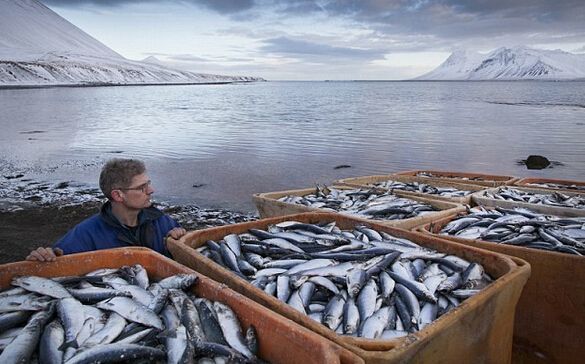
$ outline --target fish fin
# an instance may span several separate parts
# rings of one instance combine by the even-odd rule
[[[166,330],[161,331],[157,334],[157,338],[176,338],[176,332],[177,331],[168,329]]]
[[[76,349],[80,348],[76,338],[73,340],[68,342],[64,342],[63,344],[59,346],[58,350],[63,351],[64,351],[68,348],[72,347]]]

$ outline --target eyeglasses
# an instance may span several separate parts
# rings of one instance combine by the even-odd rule
[[[151,184],[151,180],[148,180],[148,181],[136,187],[124,188],[118,188],[121,190],[127,190],[125,191],[132,190],[141,191],[142,193],[146,193]]]

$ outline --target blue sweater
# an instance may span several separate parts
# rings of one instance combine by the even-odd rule
[[[60,248],[66,254],[122,247],[141,246],[150,248],[160,253],[170,257],[170,254],[166,248],[164,239],[170,230],[180,225],[170,217],[154,207],[150,207],[141,211],[138,216],[138,227],[133,231],[120,223],[111,212],[111,205],[109,201],[102,206],[100,213],[93,216],[81,222],[54,244],[54,248]]]

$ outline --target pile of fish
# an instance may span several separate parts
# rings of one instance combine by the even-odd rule
[[[326,224],[311,224],[291,221],[268,226],[267,230],[251,229],[246,233],[228,235],[218,242],[210,241],[198,248],[199,252],[235,273],[255,286],[339,334],[374,339],[389,339],[403,336],[422,329],[439,317],[459,305],[461,301],[477,293],[492,281],[481,265],[469,262],[459,257],[445,254],[422,247],[411,241],[363,226],[357,226],[352,230],[340,230],[334,222]]]
[[[526,186],[535,187],[554,189],[576,190],[577,191],[585,191],[585,185],[570,184],[552,183],[527,183]]]
[[[423,171],[416,173],[415,177],[437,178],[447,178],[458,179],[468,181],[485,181],[487,180],[483,178],[478,176],[468,177],[464,177],[459,175],[441,174],[434,174],[430,172],[426,171]]]
[[[405,198],[398,197],[390,192],[383,192],[373,189],[339,189],[332,187],[326,187],[318,185],[315,193],[302,196],[295,196],[289,195],[278,199],[278,201],[294,204],[299,204],[315,208],[348,214],[370,219],[385,220],[398,220],[410,218],[436,211],[434,207],[429,204]]]
[[[536,204],[541,204],[560,207],[564,207],[580,209],[585,209],[585,195],[569,195],[558,192],[544,193],[539,193],[520,190],[508,187],[500,187],[496,192],[484,191],[483,196],[494,199],[513,201]]]
[[[506,209],[497,207],[493,209],[489,209],[479,206],[469,210],[469,213],[453,220],[443,227],[441,234],[450,235],[467,239],[479,239],[492,242],[547,250],[579,255],[585,254],[585,217],[578,218],[561,217],[541,214],[524,208]]]
[[[117,269],[102,269],[83,276],[73,276],[54,278],[27,276],[16,277],[12,281],[13,288],[0,292],[0,363],[65,363],[69,364],[123,362],[135,361],[169,363],[189,363],[214,358],[226,362],[259,362],[255,354],[258,350],[255,330],[252,326],[243,335],[238,319],[230,308],[222,303],[196,297],[185,291],[196,282],[197,275],[183,274],[171,276],[155,283],[150,283],[146,270],[139,265]]]
[[[474,192],[472,191],[462,190],[452,187],[437,187],[415,181],[409,183],[391,180],[386,180],[388,181],[379,182],[372,185],[372,187],[385,189],[388,190],[401,190],[426,194],[437,195],[445,197],[464,197]]]

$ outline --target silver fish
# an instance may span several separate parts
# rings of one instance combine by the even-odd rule
[[[131,299],[126,297],[116,297],[100,302],[96,306],[101,309],[115,312],[130,321],[137,322],[146,326],[156,328],[160,330],[164,329],[164,325],[158,316],[153,311]]]
[[[337,328],[341,322],[345,303],[345,299],[340,295],[336,295],[327,305],[323,313],[322,323],[326,326],[333,330]]]
[[[352,270],[351,270],[347,276],[347,287],[348,293],[350,297],[356,297],[359,293],[366,282],[368,277],[364,269],[357,268]]]
[[[214,309],[217,314],[219,323],[226,340],[230,346],[248,358],[254,357],[254,355],[247,346],[244,337],[243,337],[239,323],[235,314],[228,306],[218,302],[214,302]]]
[[[25,294],[15,295],[0,297],[0,313],[12,312],[25,311],[38,311],[46,309],[52,302],[52,298],[47,296],[40,296],[30,293]]]
[[[349,297],[344,306],[343,317],[343,328],[345,334],[352,334],[356,333],[360,323],[360,316],[359,311],[355,302],[354,298]]]
[[[40,340],[39,349],[39,363],[42,364],[63,363],[63,351],[58,349],[63,345],[65,337],[64,329],[58,320],[54,320],[46,325]]]
[[[374,313],[376,304],[376,300],[378,295],[378,287],[374,280],[370,279],[360,292],[357,299],[357,304],[360,316],[360,320],[364,321]]]
[[[281,275],[277,277],[277,297],[280,301],[285,302],[287,302],[290,296],[291,292],[290,286],[289,284],[290,278],[285,275]]]
[[[60,299],[62,298],[71,297],[71,294],[60,284],[50,279],[41,277],[31,276],[27,276],[25,277],[17,277],[12,280],[11,284],[15,286],[19,286],[31,292],[38,293],[38,294]]]
[[[426,302],[423,306],[421,310],[419,319],[418,324],[420,330],[421,330],[436,319],[438,311],[438,305],[434,303],[428,302]]]
[[[79,333],[85,321],[85,315],[83,306],[77,299],[70,297],[59,300],[57,304],[57,312],[65,330],[65,341],[68,346],[78,347],[76,340]]]
[[[187,329],[182,324],[173,329],[173,334],[166,342],[167,363],[172,364],[186,363],[193,362],[193,349],[191,345],[190,339],[187,333]]]
[[[132,297],[143,305],[147,306],[152,300],[154,296],[151,292],[136,285],[131,284],[127,281],[120,277],[116,276],[104,276],[103,279],[104,282],[114,289],[121,292],[128,292]]]
[[[145,360],[152,361],[161,360],[166,358],[166,353],[162,350],[146,346],[134,344],[113,343],[109,344],[96,346],[81,352],[70,359],[66,364],[106,363],[104,362],[118,362],[122,361],[126,362],[134,360]]]
[[[197,274],[178,274],[171,276],[164,279],[157,283],[162,287],[170,289],[170,288],[179,289],[185,290],[192,286],[197,280]]]
[[[392,317],[392,313],[395,317],[395,311],[394,306],[384,306],[378,310],[368,318],[364,322],[360,330],[360,336],[366,338],[371,339],[375,339],[380,337],[387,326]]]
[[[54,307],[51,305],[49,309],[35,313],[27,324],[13,341],[9,344],[6,347],[0,355],[0,362],[5,363],[28,363],[33,352],[38,342],[44,326],[53,314]]]
[[[96,345],[108,344],[114,341],[114,340],[123,330],[127,323],[125,319],[121,316],[115,312],[111,312],[103,328],[95,333],[83,343],[83,347],[92,347]]]
[[[301,298],[299,290],[294,290],[291,294],[287,302],[287,304],[291,306],[291,307],[304,314],[306,314],[306,311],[302,298]]]

